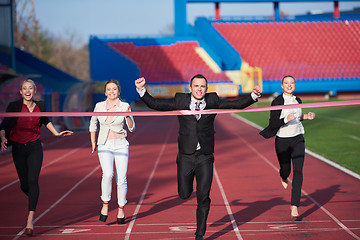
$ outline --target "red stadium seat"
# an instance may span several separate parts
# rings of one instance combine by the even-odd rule
[[[285,74],[289,73],[307,78],[326,78],[359,77],[359,70],[353,70],[360,68],[360,25],[359,21],[320,21],[316,22],[279,22],[247,23],[238,23],[234,25],[214,22],[213,25],[229,42],[239,53],[243,60],[253,66],[257,66],[263,69],[263,76],[264,80],[280,79]],[[357,67],[343,67],[347,65],[352,65]]]
[[[183,41],[168,45],[144,46],[137,47],[132,43],[109,43],[110,46],[128,57],[137,63],[140,69],[142,75],[147,76],[148,82],[184,82],[188,83],[192,76],[198,73],[204,73],[210,83],[214,81],[230,81],[226,75],[222,73],[214,73],[195,51],[195,48],[200,46],[197,41]]]

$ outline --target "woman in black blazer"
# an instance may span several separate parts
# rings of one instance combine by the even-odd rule
[[[293,108],[295,109],[272,110],[270,116],[269,125],[259,133],[265,138],[270,138],[276,136],[275,141],[275,148],[280,168],[281,183],[286,190],[288,184],[288,180],[291,170],[291,160],[293,165],[293,174],[291,200],[291,217],[298,217],[298,212],[297,208],[299,207],[303,177],[302,171],[304,162],[305,152],[305,144],[303,136],[304,130],[301,121],[306,119],[311,120],[315,119],[315,114],[311,112],[307,114],[302,114],[301,108]],[[302,103],[301,99],[293,95],[296,86],[294,77],[290,75],[286,75],[282,80],[283,93],[277,97],[272,101],[272,106],[281,105],[298,104]]]
[[[30,78],[21,83],[20,92],[22,99],[9,103],[6,112],[25,112],[29,113],[29,117],[5,117],[0,126],[1,150],[4,151],[11,142],[12,146],[12,153],[13,159],[19,179],[22,191],[28,196],[28,208],[29,212],[25,232],[26,235],[32,235],[33,231],[33,220],[39,195],[39,186],[38,181],[43,159],[43,152],[40,140],[40,129],[41,125],[45,125],[55,136],[64,136],[74,134],[70,131],[62,131],[59,134],[50,121],[48,117],[31,117],[31,112],[46,112],[44,101],[35,101],[33,98],[36,91],[36,85]]]

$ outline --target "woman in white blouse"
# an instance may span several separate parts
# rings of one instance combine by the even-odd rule
[[[282,186],[286,189],[288,185],[288,180],[291,170],[291,160],[293,165],[292,193],[291,194],[291,217],[299,217],[298,210],[300,202],[302,182],[303,182],[303,173],[302,171],[304,162],[305,152],[304,129],[301,121],[306,119],[311,120],[315,119],[315,114],[311,112],[307,114],[303,114],[301,108],[293,108],[295,109],[272,110],[270,114],[269,126],[260,132],[263,137],[268,138],[275,136],[275,148],[280,168],[279,174],[280,172]],[[296,86],[294,77],[290,75],[286,75],[282,80],[282,84],[283,94],[280,95],[272,101],[272,106],[281,105],[298,104],[302,103],[301,99],[293,95]]]
[[[129,142],[126,140],[127,132],[124,128],[125,122],[130,132],[134,131],[135,125],[134,120],[132,116],[92,116],[89,128],[93,154],[96,150],[96,145],[95,138],[98,122],[99,124],[99,131],[97,143],[98,147],[98,156],[102,170],[101,193],[102,191],[101,198],[103,202],[99,220],[105,222],[108,215],[108,207],[111,196],[112,187],[113,167],[115,161],[118,205],[117,224],[124,224],[125,220],[124,206],[127,202],[126,198],[127,190],[127,173],[129,150]],[[117,80],[109,80],[105,85],[104,89],[106,100],[96,104],[94,112],[130,112],[131,110],[129,104],[120,100],[120,86]]]

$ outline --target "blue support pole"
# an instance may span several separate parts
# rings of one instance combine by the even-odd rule
[[[280,19],[280,15],[279,2],[273,2],[274,6],[274,9],[275,21],[279,21]]]
[[[10,19],[11,29],[11,67],[15,72],[16,70],[16,60],[15,51],[14,34],[14,28],[15,30],[14,23],[14,4],[13,0],[10,0],[10,12],[11,21]]]
[[[174,13],[175,18],[174,29],[174,35],[177,36],[182,36],[187,35],[187,15],[186,8],[187,0],[174,0],[174,7],[175,15]]]

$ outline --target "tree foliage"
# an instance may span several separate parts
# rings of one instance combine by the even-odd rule
[[[16,20],[15,35],[15,45],[22,50],[29,52],[34,56],[67,73],[82,80],[89,80],[89,60],[88,45],[81,45],[77,44],[79,41],[76,33],[67,33],[63,36],[55,36],[45,29],[42,29],[37,20],[32,21],[31,24],[27,23],[22,19]]]

